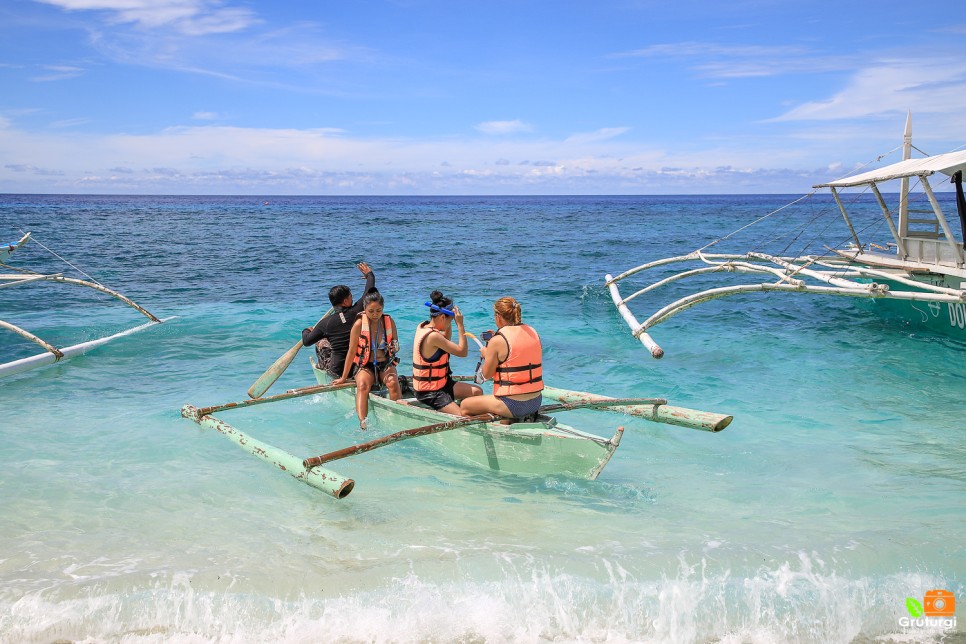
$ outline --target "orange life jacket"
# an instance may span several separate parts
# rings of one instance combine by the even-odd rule
[[[418,325],[415,335],[413,349],[413,390],[418,391],[434,391],[442,389],[447,383],[451,372],[450,365],[450,354],[444,350],[440,350],[441,355],[438,359],[431,361],[423,357],[422,348],[425,340],[432,333],[442,333],[437,329],[433,328],[430,321],[424,321]]]
[[[524,324],[503,326],[497,333],[505,339],[508,347],[508,353],[505,360],[498,363],[494,378],[494,396],[505,396],[531,393],[541,391],[544,387],[542,375],[542,349],[539,337],[533,328]]]
[[[363,313],[359,313],[357,317],[361,317],[363,322],[355,356],[354,362],[358,367],[373,362],[373,342],[370,336],[370,327],[369,320],[363,311]],[[384,314],[382,320],[387,356],[384,362],[388,363],[394,359],[390,349],[393,340],[392,331],[392,321],[389,315]]]

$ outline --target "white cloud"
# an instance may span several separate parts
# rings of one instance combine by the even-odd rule
[[[207,121],[216,120],[220,118],[218,114],[214,112],[200,111],[196,112],[192,115],[192,119],[197,120],[205,120]]]
[[[100,55],[115,63],[163,69],[270,87],[276,90],[330,94],[340,94],[340,86],[317,82],[319,70],[332,63],[339,62],[357,63],[371,60],[375,55],[365,47],[357,47],[332,41],[318,24],[305,22],[288,27],[270,30],[249,29],[242,33],[212,35],[207,38],[199,38],[182,30],[162,29],[115,28],[97,31],[92,37],[91,44]]]
[[[36,0],[70,11],[103,11],[110,15],[109,21],[115,23],[133,23],[143,28],[154,29],[168,26],[186,35],[195,36],[216,33],[224,33],[240,31],[257,22],[252,12],[244,8],[222,6],[222,3],[205,0]]]
[[[857,63],[856,57],[839,55],[832,56],[821,54],[797,46],[761,46],[757,45],[733,46],[691,41],[687,42],[658,44],[636,50],[614,54],[618,58],[654,58],[692,60],[691,69],[703,76],[720,79],[776,76],[794,73],[807,73],[812,74],[853,69]]]
[[[837,160],[827,149],[842,153],[844,140],[802,139],[800,145],[789,145],[786,138],[762,144],[740,140],[718,141],[716,146],[667,151],[622,138],[579,134],[559,139],[524,137],[449,137],[427,140],[399,138],[355,138],[337,129],[262,129],[205,125],[194,127],[174,127],[146,135],[107,135],[0,128],[0,192],[82,192],[180,194],[605,194],[771,192],[805,193],[813,184],[832,178],[826,164]],[[900,122],[889,141],[897,141],[902,131]],[[817,164],[809,161],[818,149],[824,150]]]
[[[62,129],[69,128],[88,123],[90,119],[82,118],[76,118],[72,119],[67,119],[51,122],[48,126],[55,129]]]
[[[777,117],[774,121],[855,119],[879,114],[903,112],[911,109],[915,113],[944,113],[963,114],[966,110],[966,71],[962,57],[957,61],[948,61],[938,66],[935,60],[883,60],[856,72],[844,89],[826,99],[802,104]]]
[[[580,133],[572,135],[566,139],[565,143],[581,144],[607,140],[617,137],[629,131],[632,128],[626,127],[616,127],[612,128],[602,128],[593,132],[585,133]]]
[[[32,77],[31,80],[37,82],[46,82],[63,80],[78,77],[86,71],[81,67],[62,65],[61,66],[51,65],[42,67],[47,73],[37,76]]]
[[[17,173],[28,173],[45,177],[50,176],[64,176],[64,172],[59,170],[36,167],[31,165],[17,164],[7,164],[3,167]]]
[[[615,149],[613,141],[583,139],[579,142],[560,140],[519,141],[503,138],[417,140],[353,138],[336,129],[255,129],[217,126],[173,127],[150,135],[104,135],[0,130],[0,166],[45,167],[56,158],[55,170],[62,173],[62,180],[33,185],[28,181],[0,170],[0,191],[68,192],[72,190],[111,192],[208,193],[249,193],[262,191],[296,194],[322,194],[333,191],[383,194],[405,189],[456,194],[466,191],[511,190],[513,184],[537,185],[541,181],[565,182],[570,178],[583,178],[599,173],[604,179],[629,172],[625,166],[653,167],[662,156],[626,142]],[[130,172],[118,172],[117,168],[128,168]],[[521,164],[526,159],[538,160]]]
[[[511,121],[489,121],[480,123],[474,127],[479,131],[491,135],[504,135],[531,131],[532,127],[528,124],[519,120],[513,120]]]

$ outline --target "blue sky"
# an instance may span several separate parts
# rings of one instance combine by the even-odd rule
[[[930,155],[966,144],[966,15],[942,3],[852,2],[605,0],[586,1],[324,0],[0,0],[0,192],[50,193],[398,195],[804,193],[815,183],[838,177],[900,144],[906,110],[912,110],[915,144]]]

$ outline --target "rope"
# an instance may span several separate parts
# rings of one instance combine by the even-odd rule
[[[769,213],[732,232],[725,236],[715,240],[704,246],[696,250],[695,252],[701,252],[712,246],[721,242],[750,227],[795,204],[802,200],[815,194],[815,192],[813,191]]]
[[[715,240],[700,248],[695,252],[700,252],[732,237],[742,231],[756,225],[775,214],[803,200],[814,196],[817,191],[813,191],[755,220],[720,238]],[[902,143],[850,171],[845,177],[854,175],[862,171],[869,166],[878,162],[902,149]],[[801,227],[800,232],[787,243],[781,254],[785,254],[788,250],[814,222],[832,210],[830,207],[829,211],[821,211],[810,220],[806,226]],[[781,236],[777,236],[770,239],[762,239],[756,247],[759,251],[764,245],[781,240]],[[818,239],[820,235],[825,233],[832,224],[830,223],[818,234],[802,247],[806,248]],[[918,148],[913,146],[918,151],[926,156],[930,156]],[[867,188],[857,195],[860,196],[868,192]],[[859,197],[853,197],[853,203]],[[795,257],[801,257],[800,253]]]
[[[38,240],[33,236],[31,236],[31,241],[42,247],[55,257],[65,263],[69,266],[92,282],[106,288],[108,288],[93,277],[68,260],[64,258]],[[26,231],[18,228],[21,234],[26,234]]]

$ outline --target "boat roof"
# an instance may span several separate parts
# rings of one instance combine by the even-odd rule
[[[916,176],[926,176],[939,172],[952,176],[957,170],[966,170],[966,149],[922,158],[904,160],[878,169],[813,186],[814,188],[833,187],[848,187],[863,186],[890,180]]]

